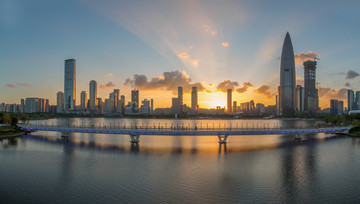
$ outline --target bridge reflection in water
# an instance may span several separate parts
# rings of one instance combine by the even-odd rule
[[[256,135],[293,134],[295,139],[301,139],[303,134],[312,133],[342,133],[347,132],[351,127],[329,127],[321,128],[312,126],[294,127],[274,127],[250,128],[234,127],[236,128],[228,127],[216,127],[211,128],[207,127],[205,128],[194,126],[190,126],[186,127],[182,126],[172,126],[168,127],[160,126],[118,126],[114,125],[100,127],[95,125],[85,126],[81,124],[77,125],[65,124],[49,125],[45,124],[20,125],[21,129],[28,133],[36,131],[48,131],[61,132],[61,136],[64,138],[68,138],[71,133],[83,133],[106,134],[129,135],[131,143],[139,143],[141,134],[142,135],[150,136],[148,135],[175,136],[209,136],[213,135],[218,136],[218,142],[221,144],[226,144],[229,136]]]

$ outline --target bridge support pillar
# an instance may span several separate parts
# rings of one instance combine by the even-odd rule
[[[67,140],[69,138],[70,132],[61,132],[61,137],[62,139],[66,139]]]
[[[137,143],[140,142],[139,138],[140,140],[140,135],[138,134],[130,134],[130,137],[131,141],[129,142],[133,143]]]
[[[218,135],[220,145],[221,144],[226,144],[227,142],[228,135]]]
[[[298,133],[294,135],[294,139],[297,140],[301,140],[302,138],[302,134]]]

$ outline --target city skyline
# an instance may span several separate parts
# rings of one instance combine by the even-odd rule
[[[64,19],[60,19],[60,13],[47,3],[38,1],[33,4],[5,1],[2,7],[7,9],[0,24],[5,28],[4,37],[0,40],[4,46],[0,54],[0,66],[2,70],[0,89],[2,103],[20,103],[20,98],[33,97],[49,98],[52,105],[56,104],[56,93],[63,90],[64,60],[70,58],[76,59],[76,98],[80,99],[80,91],[87,91],[90,80],[98,81],[98,97],[106,98],[113,89],[120,89],[121,95],[128,99],[133,88],[141,90],[140,101],[146,98],[155,100],[155,108],[171,106],[171,98],[176,96],[177,86],[184,87],[183,104],[191,105],[191,86],[198,84],[198,103],[200,108],[214,108],[218,106],[226,107],[226,90],[230,88],[234,89],[232,98],[239,103],[251,100],[269,105],[275,105],[276,88],[279,84],[279,73],[281,49],[282,42],[287,31],[291,34],[295,55],[297,80],[302,86],[303,72],[302,62],[313,57],[319,57],[317,68],[317,82],[319,82],[319,105],[323,108],[330,107],[329,99],[333,98],[347,101],[347,89],[359,90],[359,60],[356,54],[360,52],[360,41],[351,37],[359,34],[359,29],[352,24],[360,18],[356,11],[360,4],[354,1],[346,5],[334,2],[330,5],[325,5],[320,2],[312,2],[313,8],[309,8],[305,3],[284,3],[278,8],[265,1],[262,6],[255,3],[233,2],[215,8],[213,1],[203,2],[167,3],[156,1],[152,7],[147,2],[137,5],[131,3],[113,4],[111,9],[108,4],[89,1],[70,2],[69,16]],[[284,8],[295,14],[283,20],[284,13],[274,14]],[[179,7],[179,12],[167,13],[165,8]],[[28,20],[38,20],[34,28],[27,27]],[[264,26],[263,17],[269,17],[269,26]],[[66,4],[56,3],[59,10],[64,9]],[[159,87],[155,80],[162,80],[164,87]],[[183,9],[188,9],[187,16],[180,15]],[[178,78],[180,84],[167,83]],[[41,32],[36,28],[46,25],[46,29]],[[305,19],[299,17],[304,11],[307,15]],[[156,22],[161,19],[158,23],[148,25],[148,21]],[[49,14],[49,19],[38,19]],[[38,16],[31,13],[35,11],[39,12]],[[94,27],[87,25],[93,21]],[[80,105],[80,100],[76,100],[76,105]],[[26,29],[27,35],[20,31]],[[282,23],[275,24],[280,18]],[[66,32],[69,27],[73,32]],[[155,12],[159,15],[148,15]],[[41,57],[41,61],[33,60]]]

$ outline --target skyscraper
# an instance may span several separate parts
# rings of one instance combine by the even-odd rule
[[[114,93],[113,91],[115,99],[114,102],[114,112],[119,112],[118,105],[120,98],[120,90],[118,89],[114,89]]]
[[[232,112],[232,89],[227,89],[227,112],[230,113]]]
[[[354,91],[349,89],[348,92],[348,102],[347,100],[348,104],[348,111],[355,110],[355,106],[354,108],[355,102],[355,98]]]
[[[355,104],[354,107],[355,105],[355,110],[360,110],[360,91],[356,91],[355,94]]]
[[[81,110],[86,110],[87,106],[88,99],[87,98],[87,92],[86,91],[82,91],[81,94]]]
[[[314,59],[314,61],[308,60],[310,61],[306,61],[303,63],[304,67],[304,88],[305,92],[304,97],[304,110],[308,112],[310,114],[315,114],[318,108],[318,91],[316,88],[316,67],[317,63]]]
[[[198,98],[197,87],[192,87],[191,100],[191,112],[193,113],[197,113],[198,103]]]
[[[183,107],[183,87],[178,87],[178,97],[180,101],[180,113],[184,112],[183,111],[182,109]]]
[[[64,110],[64,93],[62,92],[58,92],[57,95],[57,113],[62,113]]]
[[[95,80],[91,80],[90,82],[89,89],[90,94],[89,95],[89,104],[90,102],[89,106],[91,111],[95,111],[96,110],[98,105],[97,96],[97,82]]]
[[[300,86],[302,85],[297,85],[296,88],[296,111],[299,112],[303,112],[304,110],[304,87]]]
[[[296,86],[295,69],[295,63],[293,47],[289,33],[287,31],[284,41],[282,49],[281,59],[280,72],[280,88],[279,101],[280,115],[290,116],[294,115],[296,103],[295,104],[296,99],[295,84]]]
[[[135,106],[134,107],[138,109],[139,107],[139,90],[134,89],[134,90],[131,91],[131,102],[134,103]]]
[[[152,108],[154,108],[153,104],[154,106],[153,102],[153,99],[151,99],[150,102],[150,114],[153,114],[154,113],[154,109]]]
[[[64,84],[64,110],[66,111],[71,110],[75,110],[76,90],[76,60],[74,59],[66,59],[65,61],[65,65]]]

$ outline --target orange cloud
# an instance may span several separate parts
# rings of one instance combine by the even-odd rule
[[[101,84],[99,86],[100,89],[105,89],[110,88],[115,86],[116,85],[111,82],[109,82],[105,85]]]
[[[270,86],[265,85],[261,85],[259,88],[254,91],[255,93],[266,96],[267,98],[271,98],[273,94],[272,94]]]
[[[229,46],[228,42],[224,41],[223,43],[222,41],[222,46],[225,47],[229,47]]]
[[[315,60],[313,59],[318,58],[319,54],[319,53],[314,52],[310,51],[307,52],[309,53],[303,52],[298,53],[300,54],[295,54],[295,61],[296,65],[302,65],[303,62],[310,60]]]
[[[188,59],[189,57],[189,55],[187,53],[183,52],[176,55],[178,56],[178,57],[182,59]]]

